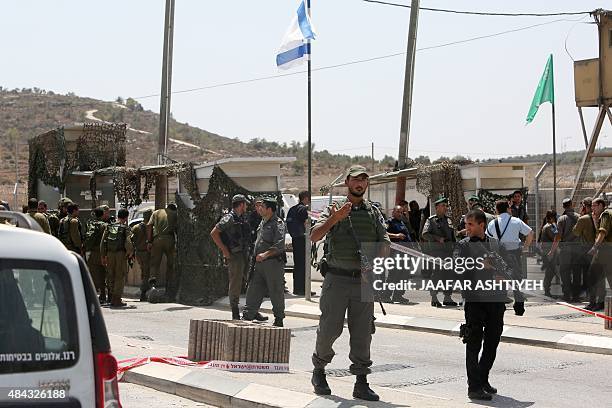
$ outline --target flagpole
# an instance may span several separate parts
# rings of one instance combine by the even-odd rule
[[[556,137],[555,114],[555,104],[553,100],[552,105],[552,128],[553,150],[553,196],[554,208],[556,209],[558,204],[557,201],[557,183],[556,166],[557,162],[556,157]]]
[[[308,84],[307,98],[308,132],[308,174],[307,189],[309,196],[312,196],[312,132],[311,97],[311,67],[312,49],[311,40],[308,40],[307,80]],[[311,252],[310,229],[311,221],[309,215],[308,220],[308,228],[306,228],[305,240],[304,279],[305,285],[304,290],[306,302],[311,300],[311,289],[312,285],[311,280]],[[309,19],[311,19],[311,7],[310,0],[306,0],[306,6]]]

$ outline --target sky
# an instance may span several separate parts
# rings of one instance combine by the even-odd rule
[[[409,156],[428,155],[433,158],[460,154],[475,159],[552,151],[550,104],[543,105],[533,123],[525,127],[526,114],[549,54],[554,54],[557,134],[557,152],[585,148],[574,98],[573,60],[597,58],[597,32],[590,16],[544,17],[481,17],[421,11],[418,28],[417,49],[558,20],[567,20],[491,38],[417,52]],[[97,1],[71,0],[22,0],[0,3],[2,58],[0,65],[0,85],[9,88],[35,87],[105,100],[159,94],[160,85],[165,0],[113,0]],[[298,0],[176,0],[172,91],[276,75],[275,53],[298,5]],[[373,141],[377,158],[398,153],[405,56],[312,72],[313,140],[316,149],[349,154],[369,154]],[[307,140],[306,73],[281,78],[178,94],[172,96],[173,118],[218,134],[247,141],[257,137],[279,142]],[[352,0],[312,0],[312,19],[318,34],[313,46],[313,69],[406,51],[410,10]],[[590,10],[606,6],[604,1],[532,0],[498,1],[472,0],[421,0],[421,6],[495,12],[557,12]],[[159,112],[159,96],[139,99],[145,108]],[[599,146],[609,146],[610,124],[606,122]],[[592,108],[584,110],[588,130],[592,127],[595,113]],[[410,0],[391,0],[409,5]]]

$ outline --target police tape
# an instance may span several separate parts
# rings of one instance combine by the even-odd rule
[[[570,304],[566,302],[558,301],[556,299],[537,293],[529,291],[522,291],[531,296],[553,303],[563,306],[597,317],[601,318],[605,320],[612,321],[612,316],[608,316],[602,313],[598,313],[594,311],[592,311]],[[393,249],[408,255],[418,257],[422,257],[426,259],[433,258],[429,255],[423,253],[419,251],[394,243],[390,244],[391,249]]]
[[[210,368],[236,372],[267,373],[289,373],[289,365],[286,363],[263,363],[243,362],[221,361],[217,360],[196,362],[183,357],[153,357],[131,358],[118,361],[118,378],[121,379],[126,371],[154,362],[186,367],[193,367]]]

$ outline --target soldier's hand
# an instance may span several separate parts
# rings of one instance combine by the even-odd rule
[[[332,206],[330,210],[330,217],[332,217],[336,222],[340,221],[344,219],[349,215],[352,208],[352,203],[348,202],[341,207],[337,210]]]
[[[256,262],[263,262],[266,258],[264,254],[258,254],[256,257]]]
[[[398,233],[397,236],[398,239],[402,240],[406,239],[406,235],[402,233]]]
[[[225,259],[229,259],[231,256],[231,255],[230,251],[224,248],[225,249],[222,249],[223,256]]]

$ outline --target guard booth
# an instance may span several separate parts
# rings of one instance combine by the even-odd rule
[[[94,197],[90,187],[90,178],[94,171],[111,166],[124,166],[126,158],[125,147],[127,125],[123,124],[110,124],[97,122],[64,126],[48,131],[29,140],[29,166],[28,195],[46,201],[52,211],[61,197],[68,197],[80,206],[81,219],[87,221],[94,206],[105,204],[115,208],[115,197],[112,177],[99,178]]]

